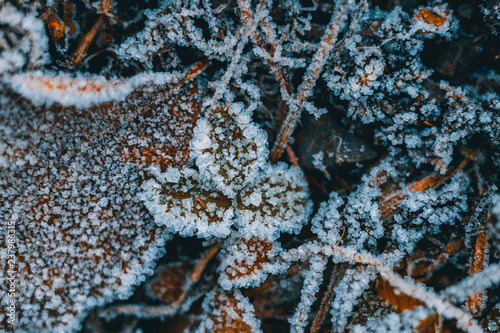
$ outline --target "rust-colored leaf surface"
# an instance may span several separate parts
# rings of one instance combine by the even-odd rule
[[[420,20],[428,24],[431,24],[437,27],[444,25],[448,18],[449,12],[449,11],[444,12],[444,15],[440,15],[430,9],[424,8],[423,8],[415,15],[415,19]]]

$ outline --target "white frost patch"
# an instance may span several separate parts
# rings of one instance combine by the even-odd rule
[[[48,39],[45,34],[44,23],[33,14],[26,14],[19,11],[14,7],[8,3],[0,5],[0,25],[5,25],[9,27],[16,36],[11,39],[16,40],[16,44],[8,50],[3,51],[0,55],[0,74],[19,69],[26,64],[31,68],[45,64],[49,61],[48,50]],[[5,39],[3,32],[0,38]],[[24,37],[19,39],[19,35]]]

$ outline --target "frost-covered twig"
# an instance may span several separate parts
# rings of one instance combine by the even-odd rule
[[[290,136],[295,128],[298,119],[301,113],[304,102],[310,96],[323,67],[333,47],[335,41],[347,18],[349,1],[342,1],[337,7],[330,23],[316,52],[300,86],[296,98],[288,100],[289,112],[283,124],[270,157],[272,164],[277,162]]]
[[[358,263],[373,266],[383,278],[389,282],[394,287],[406,294],[423,302],[443,317],[457,320],[457,326],[470,333],[483,332],[470,314],[442,299],[434,292],[426,288],[422,285],[401,277],[390,269],[386,267],[381,259],[375,257],[368,253],[361,253],[346,247],[334,246],[326,246],[316,243],[311,243],[292,250],[282,255],[282,259],[292,261],[304,259],[314,255],[320,255],[332,256],[340,261],[348,261],[352,263]],[[471,278],[472,280],[481,274],[483,278],[480,282],[487,286],[500,282],[500,266],[491,266],[497,269],[489,272],[490,276],[496,271],[496,277],[494,276],[487,279],[480,273]],[[452,295],[457,290],[453,289]]]
[[[326,266],[327,259],[320,257],[318,258],[313,258],[310,262],[311,267],[307,273],[303,284],[302,293],[300,302],[297,306],[294,315],[289,320],[291,327],[290,332],[296,333],[303,332],[306,326],[311,307],[316,299],[316,294],[318,291],[323,278],[323,272]]]
[[[251,38],[257,49],[257,53],[261,55],[267,65],[271,70],[276,79],[280,83],[281,91],[284,100],[288,99],[292,93],[292,89],[288,79],[285,75],[282,69],[273,59],[271,53],[266,50],[260,37],[256,29],[252,29],[256,24],[250,10],[250,6],[247,0],[239,0],[238,3],[241,12],[242,20],[250,31],[252,28]],[[266,37],[271,41],[274,41],[272,30],[269,25],[268,18],[264,16],[262,25],[266,33]],[[271,43],[275,47],[275,43]],[[273,49],[272,53],[274,53]]]
[[[500,284],[500,264],[492,264],[486,268],[482,271],[474,275],[469,277],[454,285],[449,287],[441,292],[441,295],[451,300],[460,302],[465,300],[468,296],[472,296],[475,292],[482,291],[492,287]]]
[[[334,289],[338,282],[338,277],[343,275],[345,273],[345,269],[344,265],[339,265],[335,267],[329,285],[321,303],[321,305],[311,329],[311,333],[317,333],[324,319],[326,313],[330,305],[331,300]],[[338,267],[342,267],[339,270]]]

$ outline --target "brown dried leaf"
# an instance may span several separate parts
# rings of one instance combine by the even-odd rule
[[[195,266],[192,260],[185,260],[183,261],[177,261],[157,268],[155,276],[146,287],[146,291],[151,298],[159,300],[168,304],[180,303],[186,290],[185,287],[192,271]]]
[[[401,313],[406,310],[413,310],[417,306],[421,306],[425,305],[423,302],[408,295],[397,291],[389,283],[384,280],[377,281],[376,290],[377,295],[383,299],[389,304],[395,308],[398,313]]]
[[[266,133],[251,121],[251,114],[242,109],[242,105],[234,104],[229,107],[218,106],[208,112],[205,118],[200,119],[196,128],[193,140],[193,154],[196,158],[200,173],[208,179],[212,179],[218,188],[227,196],[234,198],[241,189],[254,179],[265,162],[268,154]]]
[[[46,15],[42,16],[42,18],[45,22],[46,27],[49,34],[53,41],[58,44],[62,48],[64,48],[66,44],[66,27],[63,21],[52,12],[51,12]]]
[[[360,162],[374,158],[378,155],[365,141],[348,132],[344,129],[329,115],[325,115],[317,120],[309,116],[303,118],[302,127],[297,137],[297,141],[299,160],[299,164],[305,168],[318,168],[314,163],[315,159],[315,155],[320,154],[323,161],[323,165],[328,169],[341,164]]]
[[[312,210],[312,204],[309,200],[309,194],[307,184],[300,168],[296,167],[289,167],[284,163],[279,163],[273,166],[269,165],[264,166],[259,179],[253,184],[244,189],[238,197],[236,206],[242,223],[248,225],[248,233],[264,239],[265,238],[272,240],[278,238],[281,232],[289,232],[298,233],[307,219]]]

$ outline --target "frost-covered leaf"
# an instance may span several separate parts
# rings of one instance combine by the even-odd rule
[[[157,224],[166,226],[169,231],[178,233],[182,236],[191,236],[196,235],[201,238],[218,237],[223,237],[229,234],[233,216],[232,200],[220,192],[209,183],[205,182],[195,170],[186,167],[182,169],[168,168],[165,173],[160,173],[158,169],[152,170],[156,177],[145,183],[143,187],[145,191],[143,199],[150,212],[155,218]]]
[[[252,287],[258,285],[265,280],[268,274],[278,274],[284,271],[288,265],[274,260],[276,255],[282,250],[279,244],[258,238],[254,236],[250,238],[246,238],[241,236],[234,236],[225,241],[224,245],[224,249],[221,253],[222,258],[219,268],[222,273],[218,283],[225,289],[230,289],[234,287]]]
[[[237,290],[227,291],[222,291],[217,289],[210,292],[205,299],[203,306],[204,313],[201,318],[201,325],[197,328],[195,332],[200,333],[204,332],[219,333],[254,333],[261,332],[260,323],[255,317],[255,309],[248,299]]]
[[[275,166],[265,165],[258,179],[240,193],[237,203],[237,210],[240,220],[238,221],[244,229],[245,235],[254,235],[264,239],[268,239],[273,240],[279,237],[280,232],[294,233],[298,233],[312,211],[312,204],[309,200],[308,187],[301,169],[297,167],[289,167],[284,163],[279,163]]]
[[[196,163],[203,177],[214,182],[225,195],[234,198],[240,190],[257,176],[260,167],[264,165],[268,154],[267,143],[267,134],[251,121],[251,113],[244,111],[242,104],[234,104],[229,107],[218,106],[208,111],[206,116],[198,120],[192,143],[193,152],[192,157],[196,159]]]
[[[390,234],[391,242],[397,245],[398,249],[411,252],[418,241],[426,234],[435,234],[439,232],[441,225],[454,224],[461,218],[463,213],[467,208],[466,204],[469,178],[459,167],[446,175],[435,174],[414,183],[402,191],[398,190],[399,185],[398,180],[403,179],[402,170],[398,170],[397,165],[405,162],[390,158],[383,161],[377,166],[372,169],[369,176],[365,175],[355,192],[350,193],[345,200],[333,191],[328,202],[322,204],[313,220],[313,231],[317,233],[322,240],[330,244],[334,244],[342,240],[342,232],[348,232],[349,238],[343,243],[360,247],[375,248],[377,240]],[[398,184],[392,189],[383,183]],[[390,217],[394,223],[386,223]],[[448,206],[449,202],[453,202],[454,206]]]
[[[16,255],[16,296],[18,321],[15,329],[31,331],[58,331],[71,332],[78,329],[88,310],[116,299],[129,298],[135,286],[152,273],[156,259],[164,254],[164,245],[169,236],[163,227],[158,227],[138,197],[142,181],[148,176],[148,160],[129,158],[127,162],[119,156],[122,151],[141,142],[147,143],[141,135],[157,131],[156,144],[165,146],[165,150],[154,151],[155,157],[167,165],[181,167],[187,163],[189,156],[189,140],[197,110],[171,102],[179,100],[179,96],[169,97],[169,92],[181,93],[183,88],[176,89],[152,84],[139,88],[121,102],[114,101],[87,109],[75,107],[62,107],[59,103],[51,106],[36,106],[31,101],[12,92],[9,84],[2,84],[0,90],[0,125],[0,220],[15,223]],[[0,292],[3,302],[8,302],[6,276],[2,274]],[[6,262],[6,243],[2,241],[2,271]],[[6,306],[1,306],[0,315],[5,314]]]

